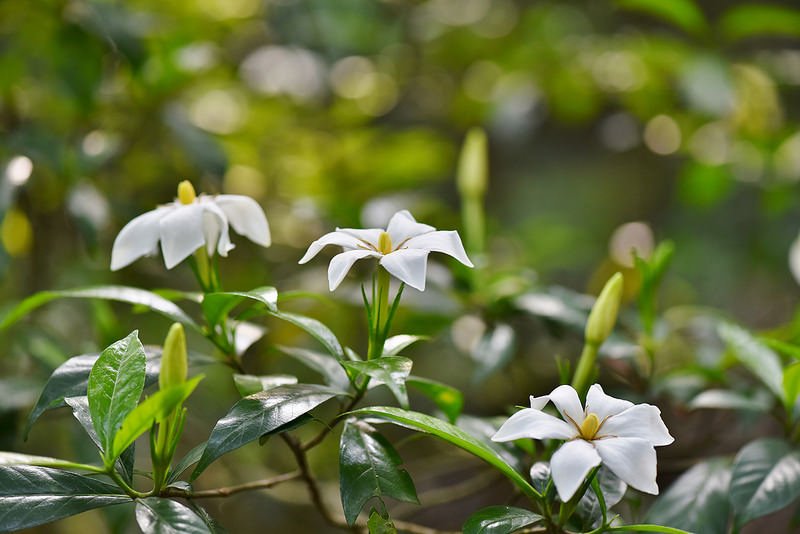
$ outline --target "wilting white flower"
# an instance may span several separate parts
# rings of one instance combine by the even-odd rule
[[[166,268],[170,269],[181,262],[204,245],[210,257],[215,251],[224,258],[233,247],[229,236],[229,226],[255,243],[267,247],[271,242],[269,227],[264,212],[258,203],[250,197],[236,195],[196,196],[193,188],[187,180],[178,186],[178,198],[170,204],[160,206],[131,220],[120,232],[116,238],[112,250],[111,271],[123,268],[142,256],[155,255],[160,242]]]
[[[418,223],[406,209],[393,214],[386,229],[360,229],[338,228],[313,242],[299,263],[306,263],[320,252],[326,245],[335,245],[343,247],[344,251],[333,258],[330,263],[328,273],[330,291],[336,289],[356,260],[370,257],[379,259],[379,263],[391,274],[410,286],[422,291],[425,286],[428,253],[440,252],[450,255],[468,267],[474,267],[467,256],[458,233],[454,231],[438,231],[432,226]]]
[[[567,440],[552,456],[550,464],[552,478],[562,502],[567,502],[575,493],[591,470],[602,463],[624,482],[643,492],[657,495],[656,473],[657,461],[654,446],[667,445],[675,441],[662,421],[658,407],[647,404],[636,404],[606,395],[597,383],[589,388],[585,409],[581,404],[575,389],[567,385],[558,386],[550,395],[530,398],[531,406],[512,415],[491,439],[495,441],[509,441],[522,438]],[[564,420],[541,411],[550,400],[554,403]]]

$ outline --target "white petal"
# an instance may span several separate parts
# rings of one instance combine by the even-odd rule
[[[327,245],[334,245],[341,246],[348,250],[362,248],[359,240],[351,235],[339,231],[335,231],[324,235],[320,238],[312,242],[304,256],[300,259],[299,263],[303,264],[309,261],[314,257]]]
[[[167,269],[171,269],[190,255],[205,243],[205,238],[203,230],[203,209],[199,202],[187,205],[175,205],[171,212],[162,217],[159,222],[160,236],[162,252]]]
[[[561,414],[567,421],[571,420],[579,427],[582,423],[584,419],[584,411],[579,399],[578,395],[575,389],[568,385],[561,385],[550,393],[549,398],[553,403]]]
[[[380,257],[380,254],[376,252],[363,250],[349,250],[341,253],[333,257],[329,265],[328,274],[330,291],[334,291],[342,281],[352,266],[355,261],[371,256]]]
[[[419,249],[445,253],[455,258],[463,264],[469,267],[473,267],[472,263],[467,256],[457,231],[436,231],[413,237],[406,242],[405,246],[409,249]]]
[[[603,462],[612,472],[629,485],[641,491],[652,494],[658,494],[658,488],[656,483],[657,467],[657,461],[655,449],[648,440],[637,438],[609,438],[592,441]]]
[[[619,414],[608,418],[601,427],[597,437],[609,436],[637,438],[645,439],[655,446],[668,445],[674,441],[660,415],[660,411],[657,407],[647,404],[639,404],[631,407]]]
[[[157,245],[160,237],[159,226],[159,220],[173,208],[170,206],[163,206],[143,214],[129,221],[122,229],[116,238],[112,249],[111,270],[116,271],[128,265],[140,257],[154,253],[157,249]]]
[[[423,234],[435,231],[436,229],[430,225],[418,223],[408,210],[402,210],[394,214],[390,220],[387,227],[387,232],[390,236],[394,247],[400,246],[408,239]]]
[[[530,402],[531,408],[539,410],[543,409],[547,404],[550,400],[549,396],[534,397],[532,394],[530,397]]]
[[[512,415],[500,428],[492,438],[493,441],[510,441],[523,438],[540,439],[570,439],[576,436],[576,430],[567,423],[542,411],[530,408],[525,408]]]
[[[594,447],[586,441],[579,439],[564,443],[553,455],[550,463],[551,475],[561,501],[566,502],[570,500],[592,469],[601,463],[601,459]]]
[[[428,251],[404,249],[382,256],[380,263],[388,272],[410,286],[423,292],[425,288],[427,261]]]
[[[791,272],[795,280],[800,284],[800,236],[798,236],[792,244],[790,248],[789,257],[789,264]]]
[[[378,249],[380,235],[384,231],[381,229],[365,229],[343,228],[337,228],[336,231],[346,234],[356,239],[358,243],[355,248],[367,248]]]
[[[616,415],[635,405],[625,399],[618,399],[605,394],[602,388],[599,384],[594,384],[589,389],[586,400],[586,413],[595,413],[600,421],[610,416]]]
[[[271,246],[271,236],[269,226],[264,212],[260,205],[252,198],[240,195],[219,195],[214,197],[214,201],[225,214],[232,228],[238,233],[246,237],[255,243],[265,247]]]
[[[216,248],[219,255],[223,257],[227,257],[228,252],[235,247],[230,241],[228,221],[223,211],[215,204],[209,201],[201,203],[204,209],[203,218],[203,230],[208,255],[211,256]]]

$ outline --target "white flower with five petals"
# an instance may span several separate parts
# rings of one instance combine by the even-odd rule
[[[656,482],[657,462],[654,446],[665,446],[675,441],[662,421],[658,407],[647,404],[636,404],[606,395],[599,384],[593,384],[588,391],[585,409],[581,404],[575,389],[567,385],[558,386],[550,395],[530,398],[531,408],[525,408],[512,415],[492,437],[493,441],[509,441],[523,438],[568,440],[553,455],[550,463],[551,475],[561,501],[566,502],[573,496],[592,469],[602,463],[624,482],[641,491],[652,494],[659,494]],[[552,402],[562,416],[563,420],[546,413],[542,410],[548,402]]]
[[[450,255],[468,267],[474,266],[467,256],[457,231],[438,231],[432,226],[418,223],[406,209],[393,214],[386,229],[360,229],[340,228],[323,236],[312,243],[299,263],[306,263],[314,257],[327,245],[340,246],[345,250],[331,260],[328,271],[329,285],[331,292],[337,288],[356,260],[367,258],[378,258],[381,266],[394,276],[415,289],[424,290],[428,255],[432,252],[440,252]]]
[[[215,251],[224,258],[234,246],[230,241],[229,227],[261,246],[268,247],[271,242],[269,227],[264,212],[258,203],[250,197],[236,195],[196,196],[193,188],[187,180],[178,186],[178,199],[135,218],[125,225],[116,238],[112,249],[111,270],[115,271],[124,267],[141,257],[157,254],[159,242],[167,270],[173,268],[201,247],[205,247],[210,257]]]

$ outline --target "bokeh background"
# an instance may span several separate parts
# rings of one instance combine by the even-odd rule
[[[225,289],[236,290],[270,284],[282,291],[316,291],[326,298],[293,300],[288,306],[326,321],[345,344],[364,350],[364,319],[358,308],[358,285],[369,269],[359,269],[335,295],[328,295],[324,257],[302,267],[295,264],[310,241],[337,226],[379,226],[396,210],[408,207],[420,220],[444,229],[463,227],[456,175],[460,146],[469,127],[484,127],[489,139],[490,181],[486,202],[488,241],[482,291],[472,291],[465,272],[431,267],[431,289],[422,295],[409,289],[395,332],[430,335],[432,340],[411,350],[416,372],[464,388],[467,412],[494,416],[558,381],[553,356],[575,358],[581,339],[555,304],[595,291],[612,271],[626,268],[626,252],[634,243],[644,255],[657,241],[672,239],[677,249],[662,295],[664,309],[714,307],[752,327],[769,328],[792,319],[800,293],[788,267],[788,251],[800,228],[800,46],[800,10],[790,2],[765,4],[720,0],[527,1],[523,0],[194,0],[190,2],[70,0],[0,3],[0,311],[39,290],[105,283],[196,290],[191,272],[185,265],[166,272],[160,258],[143,259],[116,274],[108,270],[112,240],[127,220],[173,198],[178,180],[191,179],[199,191],[250,195],[266,209],[275,244],[264,250],[241,238],[222,268]],[[20,428],[48,373],[69,356],[98,349],[138,327],[145,342],[159,343],[169,326],[166,320],[105,303],[64,301],[46,306],[32,318],[0,334],[2,449],[90,457],[93,453],[68,413],[50,413],[23,443]],[[303,487],[290,487],[208,505],[233,532],[322,528],[305,506]],[[208,487],[291,465],[280,444],[247,447],[208,475]],[[269,323],[270,333],[246,354],[245,363],[253,373],[294,372],[313,381],[314,375],[281,359],[273,344],[311,344],[292,327]],[[209,371],[208,390],[197,397],[189,432],[199,442],[237,397],[226,370]],[[131,517],[124,512],[89,513],[41,531],[127,531]],[[460,474],[433,472],[415,455],[409,467],[424,491]],[[440,508],[416,518],[454,528],[482,501],[460,501],[449,524]],[[336,500],[335,441],[314,460]],[[528,312],[562,319],[566,327],[516,312],[507,299],[529,293]],[[451,451],[435,463],[442,466],[467,461]],[[491,361],[471,356],[479,343]],[[211,351],[199,338],[193,349]],[[407,518],[421,513],[403,506]]]

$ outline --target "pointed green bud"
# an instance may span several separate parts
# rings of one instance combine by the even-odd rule
[[[174,323],[170,329],[166,338],[163,349],[159,379],[159,388],[162,389],[185,382],[188,374],[188,362],[186,340],[183,326],[179,323]]]
[[[469,130],[463,145],[458,166],[457,183],[461,195],[467,197],[481,197],[485,195],[487,189],[488,173],[487,136],[483,130],[477,127]]]
[[[616,322],[624,286],[624,280],[621,273],[616,273],[606,284],[597,299],[592,309],[587,322],[585,333],[586,343],[596,346],[600,346],[612,332]]]

